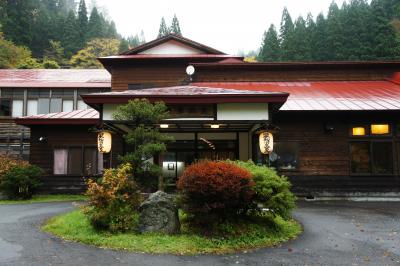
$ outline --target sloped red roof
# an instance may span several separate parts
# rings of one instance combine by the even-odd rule
[[[0,87],[4,88],[9,87],[37,88],[41,88],[45,87],[54,88],[111,88],[111,76],[107,70],[101,69],[30,69],[18,70],[14,69],[10,70],[6,69],[7,70],[0,70]]]
[[[135,90],[128,90],[120,92],[116,92],[94,93],[81,96],[87,104],[120,103],[128,102],[130,99],[139,98],[147,98],[152,101],[163,101],[166,103],[183,103],[187,104],[194,103],[200,104],[205,103],[241,102],[272,102],[281,104],[285,102],[289,94],[283,92],[244,90],[239,90],[227,88],[221,88],[201,86],[175,86],[173,87],[166,87]]]
[[[15,119],[17,124],[26,125],[34,125],[55,124],[66,125],[73,124],[75,125],[80,124],[89,125],[98,123],[99,118],[99,114],[97,110],[91,109],[87,109],[85,110],[77,110],[69,112],[52,113],[39,115],[20,117]]]
[[[279,109],[283,111],[338,111],[343,110],[350,111],[355,110],[359,111],[378,110],[400,110],[400,85],[390,81],[324,81],[322,82],[240,82],[206,83],[194,83],[191,85],[243,90],[250,91],[279,92],[284,92],[289,93],[289,97],[285,104]]]

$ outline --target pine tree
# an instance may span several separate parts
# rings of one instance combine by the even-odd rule
[[[400,45],[393,26],[391,24],[391,19],[388,19],[385,15],[385,2],[378,0],[372,0],[371,4],[372,12],[372,20],[370,32],[374,37],[371,43],[372,51],[373,56],[378,60],[391,60],[398,59],[400,55],[399,50]]]
[[[345,41],[343,37],[343,26],[341,18],[342,18],[340,11],[336,3],[333,2],[329,8],[327,20],[327,44],[328,56],[327,60],[345,60],[343,49]]]
[[[307,33],[306,23],[302,16],[301,16],[295,21],[295,25],[294,27],[292,44],[293,54],[291,58],[292,61],[310,61],[311,59],[311,52],[309,48],[309,39],[308,41],[309,36],[307,36],[308,31]]]
[[[175,14],[174,15],[170,29],[170,33],[176,34],[177,35],[182,36],[182,35],[179,22],[178,19]]]
[[[80,42],[80,46],[83,47],[86,42],[86,35],[88,24],[88,17],[86,5],[85,0],[80,0],[80,1],[78,9],[78,16],[77,20],[78,20],[77,26],[78,26],[77,30],[79,31]]]
[[[159,30],[158,37],[159,38],[163,37],[169,34],[169,31],[166,25],[164,17],[162,17]]]
[[[327,22],[322,13],[317,16],[315,26],[315,30],[314,34],[311,39],[312,47],[312,54],[313,60],[318,61],[324,61],[328,60],[329,57],[327,39]]]
[[[257,60],[266,62],[268,61],[272,62],[276,62],[280,60],[280,46],[277,32],[275,26],[271,24],[267,32],[264,33],[264,37]]]
[[[293,59],[293,37],[294,27],[293,22],[289,13],[286,7],[285,7],[283,11],[281,23],[279,39],[280,39],[281,53],[281,60],[284,61],[288,61]]]
[[[74,54],[80,49],[82,48],[81,43],[79,32],[77,31],[78,27],[78,25],[76,17],[73,11],[71,9],[69,13],[65,20],[63,30],[63,35],[61,41],[63,48],[64,46],[65,55],[69,58]]]
[[[99,14],[96,7],[94,7],[91,12],[87,28],[86,39],[89,40],[96,38],[104,37],[105,34],[104,29],[105,24],[104,26],[105,21],[102,21],[102,19]]]
[[[311,61],[315,60],[315,49],[317,49],[314,42],[316,33],[316,21],[315,23],[311,13],[310,12],[307,16],[306,22],[306,34],[305,36],[307,44],[307,51],[309,55],[309,60]]]

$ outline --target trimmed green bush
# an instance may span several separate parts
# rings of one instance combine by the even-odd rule
[[[0,191],[4,193],[9,199],[21,199],[25,200],[27,199],[31,199],[33,195],[41,184],[39,178],[43,174],[43,170],[37,166],[31,165],[18,165],[20,166],[15,166],[10,169],[2,176],[0,186]]]
[[[252,210],[256,212],[261,212],[263,208],[270,210],[272,214],[280,216],[285,219],[289,219],[291,216],[291,212],[295,207],[296,196],[290,191],[291,187],[291,184],[285,176],[279,176],[276,171],[265,166],[257,166],[251,160],[246,162],[238,161],[230,162],[236,165],[246,169],[250,172],[255,183],[253,187],[255,194],[253,201],[253,206]]]

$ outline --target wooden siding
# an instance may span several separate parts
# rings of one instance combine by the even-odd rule
[[[122,91],[127,90],[129,84],[152,84],[153,86],[160,87],[173,86],[182,85],[187,78],[185,71],[188,63],[176,64],[171,64],[161,63],[157,65],[147,65],[124,67],[114,67],[112,71],[112,91]]]
[[[196,72],[194,82],[275,82],[306,81],[339,81],[362,80],[380,80],[390,78],[396,70],[390,69],[348,69],[344,70],[337,69],[323,70],[319,69],[305,70],[300,69],[288,70],[273,70],[251,69],[220,69],[206,68],[202,69],[201,66]]]
[[[31,131],[30,163],[40,167],[45,171],[45,175],[42,178],[43,185],[40,191],[47,193],[80,193],[85,191],[85,184],[83,176],[74,176],[70,175],[54,176],[53,173],[53,162],[54,164],[53,152],[54,148],[58,147],[80,145],[97,145],[97,137],[96,133],[89,133],[89,126],[32,126]],[[38,141],[40,137],[45,137],[47,141],[43,143]]]
[[[349,135],[349,128],[355,124],[369,124],[379,122],[386,122],[394,125],[399,124],[399,112],[391,112],[386,112],[281,112],[275,115],[273,122],[281,129],[275,135],[275,142],[297,142],[299,146],[299,166],[297,170],[285,171],[280,171],[281,174],[288,176],[293,185],[294,190],[299,196],[330,194],[339,195],[348,193],[395,192],[400,193],[400,180],[399,157],[400,151],[397,145],[393,145],[395,155],[393,159],[394,167],[394,174],[387,176],[377,176],[373,175],[363,176],[352,175],[350,168],[349,144],[352,139]],[[395,143],[400,141],[399,133],[394,127],[392,136],[387,138]],[[333,125],[334,129],[331,133],[325,132],[325,124]],[[381,139],[377,137],[373,139]]]
[[[0,119],[0,155],[6,155],[20,159],[28,160],[29,156],[29,144],[30,132],[29,128],[15,124],[13,119]]]

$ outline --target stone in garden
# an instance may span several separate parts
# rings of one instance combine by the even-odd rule
[[[149,196],[149,198],[142,203],[139,209],[140,214],[139,219],[139,233],[151,232],[171,234],[175,234],[180,232],[180,224],[178,214],[178,208],[174,202],[174,198],[173,196],[161,191],[157,191]]]

